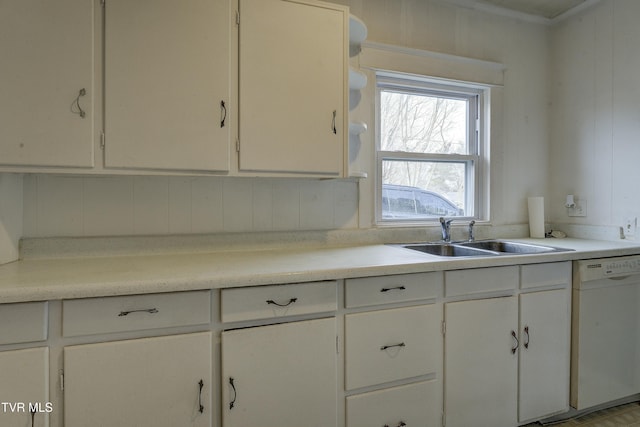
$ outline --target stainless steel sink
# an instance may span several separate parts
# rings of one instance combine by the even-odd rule
[[[499,240],[487,240],[483,241],[465,242],[457,244],[469,248],[476,248],[500,253],[519,254],[531,254],[555,252],[565,251],[567,250],[548,246],[533,244]]]
[[[488,256],[497,255],[497,253],[477,248],[468,247],[460,245],[443,243],[444,244],[434,243],[428,243],[426,244],[415,244],[401,245],[402,247],[434,255],[448,257],[458,257],[481,256]]]
[[[512,255],[538,254],[568,251],[572,249],[567,249],[529,243],[525,243],[493,239],[495,240],[487,240],[468,242],[440,243],[431,243],[405,244],[399,246],[409,249],[414,250],[433,255],[445,257],[466,257],[489,256]]]

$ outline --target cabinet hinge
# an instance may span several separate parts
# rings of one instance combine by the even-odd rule
[[[60,391],[64,391],[64,371],[62,370],[60,370],[60,374],[59,378],[60,384]]]
[[[240,143],[239,139],[236,139],[236,152],[240,152]]]
[[[444,337],[446,334],[446,322],[444,321],[442,321],[441,326],[441,332]]]
[[[100,136],[100,146],[103,151],[105,148],[105,134],[103,131]]]
[[[236,25],[239,25],[240,23],[240,15],[239,10],[236,10],[235,13],[235,20]]]

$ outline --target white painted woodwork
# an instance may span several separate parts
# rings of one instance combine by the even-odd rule
[[[264,319],[305,314],[337,311],[337,281],[326,281],[306,283],[226,289],[221,290],[221,316],[223,322],[230,322],[248,320]]]
[[[571,286],[572,268],[570,260],[564,262],[538,264],[521,265],[521,289],[527,289],[539,287],[560,285]]]
[[[94,163],[93,133],[94,113],[94,1],[64,0],[53,2],[45,0],[22,0],[18,1],[3,1],[0,7],[0,56],[2,60],[2,75],[0,82],[0,165],[38,166],[92,167]],[[83,87],[87,93],[79,99],[79,104],[86,113],[84,118],[80,117],[74,101]]]
[[[442,295],[443,281],[443,272],[438,272],[381,276],[350,279],[345,280],[345,304],[347,308],[360,307],[400,302],[406,302],[437,298]]]
[[[323,427],[337,425],[337,386],[336,323],[335,318],[313,320],[227,331],[222,332],[222,406],[224,427],[273,427],[290,426]],[[230,377],[234,380],[235,393],[229,383]],[[235,402],[231,409],[230,402]]]
[[[507,266],[505,267],[497,267],[473,269],[455,270],[445,272],[445,297],[470,295],[495,291],[515,290],[519,281],[519,270],[518,266]]]
[[[347,137],[346,122],[348,53],[348,10],[340,6],[328,3],[273,0],[240,0],[239,55],[240,126],[239,131],[240,145],[239,166],[242,171],[296,172],[339,176],[344,173],[344,149]]]
[[[445,304],[446,333],[445,338],[445,410],[447,427],[465,427],[476,425],[499,427],[512,427],[517,425],[517,403],[518,389],[517,385],[518,351],[514,354],[511,350],[516,347],[516,340],[511,336],[513,330],[517,335],[518,315],[518,301],[516,296],[449,303]]]
[[[519,422],[540,419],[569,409],[570,347],[570,288],[520,294],[520,338],[521,346],[519,350]],[[544,264],[539,266],[554,267],[554,264]]]
[[[7,403],[6,408],[0,406],[0,424],[4,427],[23,427],[27,426],[42,427],[48,426],[49,413],[57,408],[51,406],[47,407],[49,400],[49,351],[47,347],[38,347],[29,349],[0,352],[0,391],[1,401]],[[14,405],[15,411],[8,404],[25,404],[23,411]],[[36,412],[32,422],[31,409]]]
[[[438,372],[440,371],[442,341],[441,328],[442,310],[441,305],[428,305],[345,315],[345,382],[347,390]],[[390,348],[383,349],[386,345]]]
[[[230,93],[230,21],[229,3],[225,0],[187,0],[178,2],[170,0],[107,0],[105,6],[105,164],[106,168],[163,169],[201,171],[227,171],[229,166],[231,116]],[[227,113],[225,126],[221,127],[222,114],[221,101],[226,103]]]
[[[409,426],[439,426],[442,418],[442,383],[436,379],[427,381],[360,394],[347,397],[347,418],[346,427],[397,426],[402,422]]]
[[[208,324],[211,318],[211,295],[209,290],[201,291],[125,296],[68,300],[63,300],[63,336],[69,337],[94,334],[135,331],[193,325]]]
[[[212,341],[210,332],[71,346],[64,348],[64,427],[84,427],[90,425],[153,427],[201,427],[210,426],[217,410],[211,403],[212,377]],[[201,397],[198,383],[201,379],[204,384]],[[199,401],[204,407],[203,413],[199,413]]]
[[[4,304],[0,305],[0,344],[9,344],[30,342],[43,341],[47,339],[48,333],[48,302],[29,302],[25,303]]]

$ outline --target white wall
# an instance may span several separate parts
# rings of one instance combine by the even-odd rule
[[[362,182],[298,180],[155,177],[71,177],[48,175],[26,176],[24,187],[24,237],[194,233],[250,231],[300,230],[371,227],[373,211],[373,125],[365,138],[369,177]],[[502,63],[506,68],[501,110],[504,114],[494,114],[491,155],[491,217],[493,224],[503,225],[527,222],[526,197],[530,195],[545,195],[548,187],[548,117],[547,113],[548,27],[427,0],[334,0],[351,7],[353,13],[363,19],[369,30],[369,40]],[[362,109],[369,125],[373,124],[373,98],[364,96]]]
[[[58,175],[29,175],[24,177],[24,237],[77,236],[144,235],[262,231],[344,229],[357,227],[357,183],[351,181],[329,180],[301,180],[200,177],[144,177],[124,176],[82,177]]]
[[[555,203],[551,215],[553,221],[622,226],[626,216],[640,217],[640,84],[638,80],[640,69],[640,27],[638,23],[640,4],[637,0],[604,0],[596,6],[552,29],[552,71],[551,168],[552,172],[550,194]],[[587,200],[587,217],[569,220],[561,202],[568,193]]]
[[[23,226],[23,198],[22,175],[0,173],[0,264],[15,261],[19,255],[19,240],[22,234]]]

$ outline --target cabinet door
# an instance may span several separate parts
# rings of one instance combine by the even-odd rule
[[[0,352],[0,401],[4,404],[0,409],[0,424],[4,427],[20,427],[29,426],[42,427],[48,425],[48,413],[55,409],[48,403],[49,373],[48,348],[35,348],[30,349]],[[32,412],[36,412],[32,419]]]
[[[72,346],[64,348],[64,361],[65,427],[106,426],[165,427],[186,426],[206,427],[211,425],[213,408],[211,404],[212,352],[211,333],[200,333]]]
[[[2,61],[2,76],[0,80],[0,165],[92,167],[94,162],[93,145],[93,54],[94,2],[81,0],[10,0],[0,2],[0,57]],[[86,113],[83,118],[80,114],[80,109]],[[83,88],[84,96],[78,96]]]
[[[489,426],[496,427],[512,427],[517,424],[517,371],[518,355],[517,340],[512,335],[517,334],[518,314],[518,305],[516,296],[449,303],[445,304],[446,333],[445,338],[445,414],[447,427]]]
[[[339,175],[344,171],[344,146],[346,138],[345,121],[347,98],[347,42],[348,14],[344,8],[326,3],[318,3],[277,0],[240,0],[240,50],[239,55],[240,83],[240,169],[246,171],[294,172]]]
[[[569,290],[561,289],[520,295],[520,333],[521,339],[519,375],[519,421],[524,422],[568,410],[569,406],[570,346],[570,303]]]
[[[105,4],[105,166],[111,168],[132,168],[215,171],[229,169],[229,116],[222,106],[223,101],[229,114],[229,53],[229,2],[225,0],[107,0]]]
[[[336,350],[336,322],[334,318],[330,318],[227,331],[222,333],[222,363],[223,427],[275,427],[290,426],[323,427],[337,425],[337,373]]]

